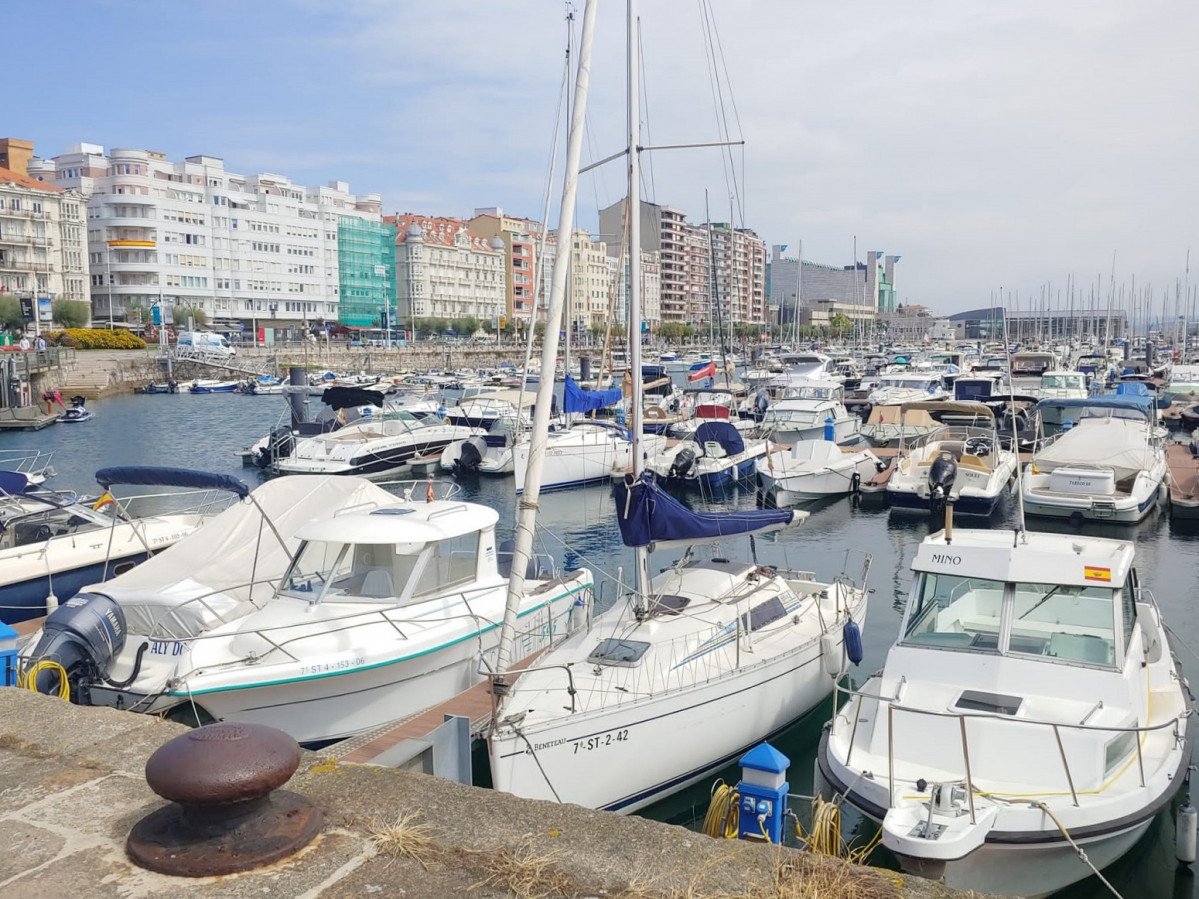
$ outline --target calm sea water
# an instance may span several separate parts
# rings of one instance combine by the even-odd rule
[[[57,474],[50,486],[94,492],[93,472],[104,466],[145,464],[185,467],[236,475],[254,487],[262,478],[257,470],[243,468],[235,452],[254,442],[279,421],[285,405],[280,397],[180,394],[118,397],[92,403],[93,420],[79,424],[59,424],[41,432],[0,433],[0,450],[23,448],[53,450]],[[911,579],[909,561],[929,526],[922,517],[891,514],[884,506],[868,501],[858,505],[842,499],[816,506],[802,528],[756,541],[761,562],[812,570],[822,577],[860,570],[862,552],[873,554],[870,583],[873,592],[864,638],[865,658],[860,669],[861,677],[881,667],[895,636]],[[1190,681],[1199,682],[1199,617],[1194,588],[1199,562],[1199,529],[1184,529],[1156,512],[1137,527],[1088,526],[1086,533],[1135,540],[1142,581],[1153,590],[1168,623],[1183,641],[1178,649]],[[594,569],[608,602],[615,596],[618,571],[631,572],[631,553],[621,546],[609,489],[599,486],[543,495],[539,518],[541,547],[567,566],[587,565]],[[1190,872],[1175,868],[1172,816],[1162,815],[1139,845],[1106,873],[1123,896],[1199,896]],[[789,778],[793,793],[810,793],[817,740],[831,709],[823,706],[798,724],[776,744],[792,761]],[[698,828],[707,808],[707,783],[647,809],[648,816]],[[502,536],[509,536],[514,506],[511,477],[464,485],[464,498],[484,503],[500,510]],[[1059,895],[1073,899],[1110,895],[1093,877]],[[721,505],[750,507],[757,501],[753,490],[732,490],[718,498]],[[990,526],[1013,527],[1017,517],[1014,498],[1008,498]],[[1070,530],[1068,525],[1036,521],[1035,528]],[[664,553],[650,560],[657,568],[669,564],[674,558]],[[739,777],[735,767],[722,775],[732,783]],[[880,851],[875,863],[891,863]]]

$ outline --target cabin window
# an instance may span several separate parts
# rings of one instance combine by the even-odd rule
[[[1136,606],[1136,599],[1133,590],[1130,585],[1121,591],[1122,624],[1123,628],[1123,643],[1126,651],[1137,619]]]
[[[1105,763],[1104,776],[1107,777],[1119,763],[1125,759],[1133,750],[1138,735],[1133,731],[1127,731],[1118,734],[1108,741],[1105,746]]]
[[[997,652],[1003,602],[1004,582],[944,573],[922,573],[910,600],[903,642],[918,645],[991,652]]]
[[[1059,660],[1107,666],[1114,664],[1114,589],[1106,587],[1054,584],[1017,583],[1015,587],[1011,631],[1011,651],[1046,656]]]
[[[306,541],[302,545],[284,577],[282,591],[290,595],[313,599],[323,592],[328,584],[338,582],[349,576],[354,558],[347,544],[318,541]]]
[[[413,594],[417,597],[442,592],[456,585],[471,582],[476,578],[477,568],[479,532],[466,534],[436,542],[429,549],[429,555]]]

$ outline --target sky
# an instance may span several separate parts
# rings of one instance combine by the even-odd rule
[[[1108,296],[1109,286],[1170,296],[1199,262],[1199,4],[1191,0],[925,0],[810,3],[797,0],[641,0],[644,146],[744,140],[736,149],[657,150],[643,154],[643,198],[684,210],[692,222],[704,222],[705,196],[714,221],[732,221],[815,262],[843,266],[873,250],[901,255],[896,277],[898,299],[948,313],[1018,296],[1023,308],[1044,293],[1056,307]],[[562,85],[568,6],[560,0],[58,0],[6,8],[5,55],[10,78],[0,135],[34,140],[38,156],[54,156],[76,142],[160,150],[173,160],[200,153],[221,157],[230,172],[278,172],[303,185],[346,180],[354,192],[380,192],[385,211],[468,217],[482,206],[541,221]],[[583,164],[620,151],[626,142],[625,2],[599,0]],[[580,177],[577,225],[598,232],[597,210],[624,195],[624,166],[616,161]],[[556,221],[559,187],[552,188],[550,222]],[[577,0],[574,31],[581,30],[584,0]]]

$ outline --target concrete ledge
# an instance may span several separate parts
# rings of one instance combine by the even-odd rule
[[[218,878],[172,878],[136,868],[125,858],[124,841],[133,823],[163,803],[145,784],[142,769],[151,752],[185,728],[153,718],[107,709],[82,708],[25,691],[2,687],[0,697],[0,830],[6,851],[0,855],[0,894],[9,899],[78,895],[102,897],[347,897],[378,896],[432,899],[464,895],[481,899],[520,896],[763,899],[817,895],[830,897],[949,897],[953,892],[926,881],[816,859],[798,851],[712,839],[678,827],[569,806],[523,800],[422,775],[381,768],[338,764],[307,752],[288,788],[308,796],[324,810],[325,827],[318,839],[298,855],[262,870]],[[806,890],[816,880],[840,884],[815,893]]]

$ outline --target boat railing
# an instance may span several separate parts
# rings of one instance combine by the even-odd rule
[[[449,615],[443,614],[408,616],[401,613],[413,606],[386,605],[376,609],[356,610],[321,618],[319,632],[306,622],[288,621],[247,631],[239,636],[251,635],[262,639],[271,649],[266,653],[230,660],[225,666],[262,662],[270,653],[278,652],[293,661],[301,661],[290,648],[296,643],[310,640],[318,636],[322,638],[371,625],[384,625],[392,629],[403,640],[411,639],[404,627],[444,623],[460,620],[472,620],[479,630],[499,627],[501,622],[470,610],[471,599],[496,590],[495,584],[456,591],[439,597],[450,606],[459,603],[465,606],[466,612]],[[186,638],[158,635],[148,639],[174,641],[190,645],[213,639],[228,639],[228,632],[199,634]],[[516,638],[540,635],[547,626],[551,635],[555,630],[552,619],[548,624],[530,622],[530,627],[516,630]],[[201,604],[220,620],[226,620],[204,600],[224,591],[214,591],[202,597],[195,597],[180,606],[195,603]],[[298,630],[302,631],[284,639],[279,639],[279,632]],[[573,613],[574,602],[557,617],[565,617]],[[326,609],[336,603],[327,601],[322,604]],[[224,667],[219,665],[204,665],[210,668]],[[258,608],[263,608],[263,603],[253,603]]]
[[[0,470],[19,473],[31,478],[41,476],[49,477],[55,473],[50,464],[53,456],[53,451],[48,451],[37,449],[16,449],[14,450],[0,450]]]
[[[1093,707],[1077,724],[1026,718],[1016,718],[999,713],[952,711],[919,708],[900,705],[906,683],[901,679],[893,696],[883,696],[843,687],[838,680],[834,685],[834,706],[837,718],[841,716],[850,703],[856,700],[845,764],[850,765],[863,700],[887,704],[887,750],[889,807],[895,807],[895,715],[901,713],[958,721],[966,788],[972,825],[976,823],[974,794],[988,795],[987,791],[976,791],[971,770],[970,744],[966,723],[968,719],[984,720],[1014,727],[1045,728],[1052,731],[1073,806],[1079,806],[1079,793],[1062,739],[1062,731],[1073,732],[1140,735],[1134,742],[1141,788],[1147,786],[1142,745],[1144,735],[1173,727],[1176,744],[1181,745],[1183,735],[1179,730],[1180,722],[1194,712],[1188,709],[1158,724],[1138,726],[1098,725],[1087,723],[1097,707]],[[847,699],[844,707],[840,701],[843,694]]]
[[[228,491],[215,490],[184,490],[146,493],[119,497],[115,500],[123,512],[136,525],[141,518],[159,515],[196,515],[202,517],[209,517],[223,510],[237,501],[236,496]]]

